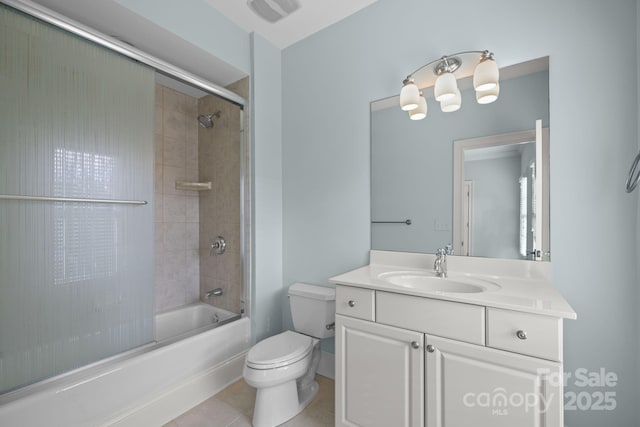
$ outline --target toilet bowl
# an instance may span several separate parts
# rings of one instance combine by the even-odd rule
[[[243,371],[243,376],[247,384],[257,389],[253,420],[253,427],[273,427],[283,423],[301,412],[315,397],[319,388],[315,378],[320,355],[320,338],[334,336],[333,325],[335,314],[335,290],[331,288],[296,283],[289,288],[289,292],[295,329],[300,332],[286,331],[261,341],[252,347],[248,353]]]
[[[313,379],[317,366],[317,359],[313,367],[314,347],[319,354],[319,340],[291,331],[287,331],[264,340],[257,344],[249,351],[243,372],[244,380],[251,386],[257,388],[253,427],[272,427],[280,424],[291,418],[303,410],[317,394],[318,386]],[[301,382],[306,375],[311,377],[311,381]]]

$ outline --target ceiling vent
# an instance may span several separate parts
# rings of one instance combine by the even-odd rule
[[[247,3],[253,12],[268,22],[274,23],[294,12],[300,7],[298,0],[248,0]]]

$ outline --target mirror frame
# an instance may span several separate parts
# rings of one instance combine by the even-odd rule
[[[541,141],[537,141],[537,129],[454,141],[453,146],[453,220],[452,224],[453,232],[453,245],[455,253],[464,256],[476,256],[472,255],[463,255],[462,238],[462,231],[465,227],[462,211],[464,191],[462,191],[465,178],[464,163],[465,151],[476,149],[532,142],[541,143],[541,159],[536,159],[536,175],[542,178],[537,192],[542,194],[542,214],[537,217],[536,229],[541,230],[541,246],[533,259],[538,260],[548,260],[550,255],[550,194],[550,175],[549,171],[550,161],[549,148],[550,132],[549,128],[540,128]]]

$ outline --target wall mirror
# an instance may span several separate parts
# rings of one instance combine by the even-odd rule
[[[428,104],[427,118],[420,121],[409,120],[408,114],[400,109],[398,96],[371,102],[371,229],[372,249],[426,253],[434,253],[436,249],[452,243],[457,255],[464,255],[499,258],[548,260],[550,252],[549,231],[549,60],[545,57],[500,69],[500,97],[496,102],[486,105],[477,105],[470,78],[459,80],[458,85],[462,94],[462,109],[452,113],[444,113],[433,99],[433,88],[423,90]]]

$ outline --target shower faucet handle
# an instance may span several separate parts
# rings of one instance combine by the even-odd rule
[[[207,292],[204,297],[206,299],[210,298],[212,296],[219,296],[223,295],[223,291],[222,288],[217,288]]]
[[[224,253],[226,249],[226,243],[225,239],[221,236],[217,236],[217,238],[216,239],[212,239],[212,242],[210,248],[210,255],[220,255]]]

